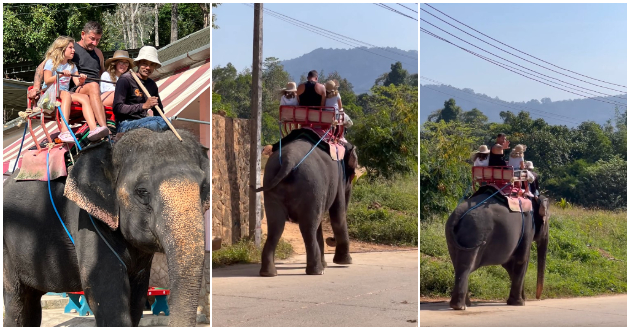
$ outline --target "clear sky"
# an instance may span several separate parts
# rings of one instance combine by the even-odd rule
[[[627,4],[460,4],[430,3],[431,6],[489,36],[515,48],[558,66],[598,79],[627,86]],[[420,34],[420,75],[460,88],[471,88],[477,93],[481,93],[507,101],[526,101],[548,97],[553,101],[583,98],[528,79],[499,67],[425,33]],[[469,42],[504,58],[547,75],[584,87],[616,95],[621,93],[604,89],[565,77],[519,59],[459,31],[421,10],[421,18]],[[422,3],[421,8],[470,33],[536,63],[547,65],[486,38],[433,10]],[[493,59],[498,59],[451,36],[426,23],[421,21],[421,27],[465,48]],[[581,77],[585,80],[625,92],[626,88],[605,84]],[[563,70],[554,68],[563,73],[572,74]],[[421,84],[431,83],[421,79]]]
[[[380,47],[396,47],[403,50],[418,50],[418,22],[373,4],[295,4],[265,3],[263,7],[287,16],[354,39]],[[215,24],[220,28],[212,31],[212,67],[223,66],[231,62],[239,71],[252,66],[253,20],[254,8],[243,4],[231,4],[225,3],[211,9],[216,16]],[[316,34],[269,15],[263,15],[263,58],[276,57],[282,60],[293,59],[318,48],[354,48],[345,44]],[[397,4],[386,4],[390,7],[417,18],[417,14]],[[409,59],[385,52],[390,57],[404,61]],[[417,12],[417,4],[401,3]]]

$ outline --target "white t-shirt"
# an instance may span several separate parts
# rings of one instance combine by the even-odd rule
[[[335,96],[330,98],[326,98],[325,102],[325,106],[328,107],[333,107],[335,108],[335,112],[337,113],[339,112],[339,108],[338,101],[339,100],[341,99],[339,94],[338,94]]]
[[[297,98],[298,97],[294,97],[289,99],[284,95],[282,95],[280,103],[280,105],[298,106],[299,104]]]
[[[487,158],[484,160],[479,159],[481,158],[476,158],[474,162],[474,166],[488,166],[489,164],[489,157],[485,157]]]
[[[115,91],[115,85],[110,83],[100,82],[100,90],[101,94],[111,91]],[[105,71],[106,72],[103,72],[100,79],[103,80],[108,81],[112,81],[109,72]]]
[[[57,75],[56,71],[61,71],[68,70],[72,74],[76,74],[78,71],[75,65],[70,65],[69,63],[57,65],[59,66],[53,71],[53,63],[51,59],[48,59],[44,66],[44,70],[51,71],[53,76]],[[68,91],[71,77],[59,77],[59,90]],[[44,89],[48,87],[44,82],[41,89]]]
[[[515,157],[509,157],[508,166],[511,166],[516,170],[520,169],[521,165],[520,163],[525,160],[524,159],[523,157],[513,158]]]

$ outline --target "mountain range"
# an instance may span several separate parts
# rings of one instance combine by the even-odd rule
[[[549,98],[536,99],[526,102],[509,102],[503,101],[497,97],[492,97],[479,93],[475,93],[473,89],[467,88],[460,89],[445,85],[420,84],[420,122],[424,124],[431,112],[444,108],[444,102],[451,98],[455,99],[457,105],[461,107],[464,112],[476,108],[485,114],[491,122],[502,122],[499,113],[503,111],[510,111],[516,113],[527,110],[532,118],[543,118],[548,124],[559,125],[565,125],[569,127],[575,127],[585,121],[594,121],[602,125],[608,120],[614,118],[615,110],[615,105],[590,99],[580,99],[553,101]],[[623,95],[612,96],[597,98],[603,101],[614,103],[626,104],[627,98],[624,93]],[[625,106],[619,106],[619,111],[623,113],[627,110]]]
[[[335,71],[352,84],[355,95],[368,92],[378,77],[391,70],[391,65],[398,61],[402,63],[403,67],[410,74],[418,73],[418,51],[414,50],[405,51],[397,48],[374,48],[358,47],[350,49],[329,49],[319,48],[297,58],[281,61],[284,68],[292,77],[294,81],[298,82],[301,75],[305,75],[311,70],[323,71],[326,75]]]

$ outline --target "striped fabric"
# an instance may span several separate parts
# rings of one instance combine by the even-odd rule
[[[194,100],[198,98],[205,90],[210,88],[210,62],[205,64],[156,81],[166,117],[176,116]],[[21,135],[18,139],[3,149],[3,173],[12,169],[20,147]],[[28,131],[21,151],[24,151],[35,145]],[[45,123],[50,134],[54,133],[58,131],[56,123],[53,121]],[[38,140],[44,138],[45,134],[42,128],[38,126],[34,131]],[[34,125],[39,120],[32,120]]]

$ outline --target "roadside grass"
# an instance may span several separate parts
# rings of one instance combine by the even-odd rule
[[[352,195],[347,214],[348,228],[350,237],[362,241],[373,243],[403,246],[418,246],[418,179],[417,175],[399,176],[389,180],[379,178],[370,180],[366,177],[360,177],[354,184]]]
[[[616,212],[575,208],[561,209],[552,205],[550,223],[550,239],[542,298],[551,298],[598,295],[598,294],[627,293],[627,219],[626,212]],[[454,281],[454,273],[444,235],[446,216],[442,218],[435,217],[421,221],[420,255],[420,288],[421,296],[432,298],[445,298],[449,300]],[[469,290],[473,298],[488,300],[506,300],[509,294],[509,275],[500,265],[481,268],[472,273],[469,280]],[[525,281],[525,295],[530,299],[535,298],[537,263],[537,253],[534,242]]]
[[[266,236],[263,236],[260,248],[256,248],[254,242],[246,239],[232,245],[225,245],[219,250],[212,252],[212,267],[214,268],[241,263],[259,263],[261,260],[261,255],[262,249],[266,240]],[[281,238],[276,249],[275,254],[275,259],[285,259],[289,257],[293,254],[293,249],[290,243],[287,242]]]

